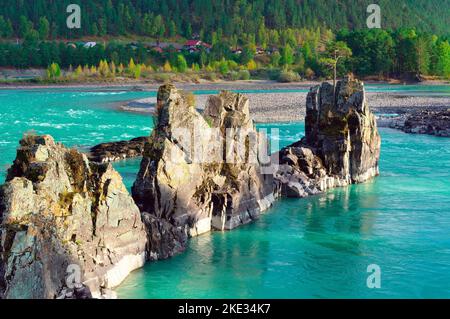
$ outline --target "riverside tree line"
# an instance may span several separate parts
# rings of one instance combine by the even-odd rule
[[[365,6],[350,5],[349,0],[340,2],[324,0],[299,2],[287,0],[280,1],[184,0],[98,1],[80,2],[82,10],[82,29],[72,30],[65,27],[65,15],[57,12],[63,12],[69,1],[34,1],[33,11],[22,1],[0,0],[0,66],[21,68],[57,66],[64,69],[78,70],[77,74],[105,74],[94,69],[104,68],[106,62],[109,67],[109,76],[120,74],[137,77],[150,72],[205,73],[234,78],[247,78],[249,74],[289,81],[300,78],[329,77],[332,73],[330,66],[331,49],[338,44],[347,48],[345,55],[338,65],[338,75],[353,72],[359,76],[375,76],[380,77],[397,76],[434,75],[450,78],[450,47],[446,24],[432,10],[450,8],[447,2],[399,0],[405,4],[394,20],[394,7],[390,1],[380,3],[383,9],[384,24],[392,26],[393,30],[363,29]],[[155,41],[182,42],[193,37],[198,38],[212,45],[211,50],[203,48],[195,52],[168,47],[161,53],[147,45],[149,38]],[[95,47],[86,47],[82,44],[77,44],[76,38],[83,36],[100,36],[102,40]],[[129,41],[105,40],[118,35],[125,35]],[[430,22],[423,26],[417,18],[418,9],[422,10],[420,20]],[[400,27],[414,23],[419,27],[413,28]],[[351,32],[349,27],[362,27]],[[66,39],[73,39],[72,43],[68,44]],[[341,31],[333,33],[330,28]]]
[[[28,22],[36,26],[46,24],[50,27],[48,36],[52,38],[73,38],[85,36],[97,36],[134,34],[161,38],[179,35],[190,38],[197,32],[205,42],[212,42],[213,33],[221,34],[227,38],[236,37],[240,40],[255,36],[258,43],[263,44],[269,42],[267,30],[277,30],[325,27],[334,30],[345,28],[352,29],[366,28],[367,7],[373,0],[276,0],[126,0],[60,0],[56,1],[40,0],[27,1],[21,0],[0,0],[0,14],[4,20],[3,30],[11,37],[23,37],[26,31]],[[379,0],[375,2],[381,7],[382,21],[382,29],[396,29],[402,27],[414,27],[421,31],[441,35],[448,32],[448,13],[450,9],[450,1],[436,0]],[[69,4],[79,4],[81,9],[81,29],[69,29],[66,25],[66,9]]]

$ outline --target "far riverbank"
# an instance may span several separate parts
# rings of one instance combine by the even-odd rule
[[[306,81],[285,83],[269,80],[224,81],[226,80],[216,81],[199,80],[198,82],[173,82],[178,88],[185,90],[264,90],[309,88],[314,85],[318,85],[323,81]],[[156,91],[162,83],[158,82],[138,81],[127,79],[123,81],[110,81],[86,82],[78,83],[74,82],[47,84],[28,82],[0,82],[0,89],[57,89],[61,88],[82,89],[86,88],[91,89],[103,89],[107,88],[116,89],[124,89],[148,91]],[[365,80],[365,85],[394,85],[417,86],[450,86],[450,81],[438,80],[433,80],[414,83],[410,83],[395,81],[383,81]]]
[[[287,122],[303,121],[305,116],[306,108],[306,96],[310,86],[302,87],[290,87],[292,91],[286,91],[287,86],[280,92],[268,89],[263,90],[269,92],[252,92],[259,90],[254,87],[241,87],[237,90],[246,91],[245,94],[251,102],[251,111],[254,121],[258,123]],[[406,92],[366,92],[369,105],[375,113],[384,114],[408,114],[422,110],[445,110],[450,107],[450,96],[440,96],[439,94],[428,96],[417,95]],[[156,97],[145,98],[118,104],[118,108],[123,111],[154,114],[154,107],[156,103]],[[203,109],[206,103],[209,94],[198,94],[196,97],[196,105],[198,109]],[[215,86],[213,90],[220,90],[225,88]],[[233,87],[225,89],[236,90]]]

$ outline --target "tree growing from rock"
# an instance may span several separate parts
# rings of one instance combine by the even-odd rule
[[[334,90],[336,89],[337,67],[339,60],[352,56],[352,52],[345,42],[339,41],[335,41],[337,42],[332,42],[328,44],[325,56],[322,60],[323,63],[327,65],[333,69],[333,84]]]

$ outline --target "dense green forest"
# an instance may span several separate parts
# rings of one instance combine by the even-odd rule
[[[6,36],[24,36],[27,20],[37,28],[42,24],[41,18],[45,17],[50,27],[49,37],[58,37],[69,38],[90,35],[114,35],[135,34],[153,36],[172,36],[179,34],[188,38],[194,33],[199,33],[206,41],[211,40],[213,31],[228,37],[235,36],[245,38],[247,34],[259,35],[264,28],[281,31],[289,28],[298,29],[304,27],[309,28],[326,27],[333,30],[338,30],[343,28],[356,29],[366,28],[367,6],[375,2],[381,6],[382,29],[397,29],[402,27],[415,28],[419,31],[441,35],[449,32],[448,23],[450,8],[450,0],[342,0],[338,1],[334,0],[0,0],[0,14],[6,22],[2,21],[1,29],[6,30]],[[81,6],[82,28],[70,30],[66,26],[66,6],[73,3]]]
[[[52,76],[60,73],[59,68],[75,70],[78,75],[96,75],[109,76],[131,74],[134,78],[152,72],[205,73],[234,78],[238,77],[247,78],[248,74],[293,81],[300,78],[330,77],[330,49],[340,42],[349,52],[338,65],[338,74],[353,72],[360,76],[399,76],[434,75],[450,78],[450,51],[448,23],[450,0],[388,0],[376,2],[381,6],[382,29],[367,29],[367,5],[374,1],[356,0],[160,0],[93,0],[89,1],[63,0],[0,0],[0,62],[0,66],[21,68],[34,67],[48,67]],[[202,47],[194,52],[169,46],[162,52],[152,50],[149,40],[164,41],[175,44],[194,37],[211,44],[211,48]],[[81,8],[81,29],[66,28],[66,5],[77,2]],[[95,36],[98,43],[93,48],[85,47],[79,38],[88,39]],[[129,41],[117,41],[119,35]],[[70,38],[75,45],[66,43]]]

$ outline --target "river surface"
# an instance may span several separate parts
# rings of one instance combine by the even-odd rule
[[[450,139],[419,135],[408,135],[398,131],[382,128],[380,132],[382,136],[381,176],[368,183],[334,190],[322,195],[304,199],[280,200],[256,222],[229,232],[215,232],[192,239],[185,253],[169,260],[151,263],[132,273],[117,290],[120,298],[406,298],[450,298]],[[95,90],[43,89],[39,90],[0,90],[0,183],[4,180],[6,170],[14,158],[18,141],[24,132],[33,130],[40,134],[50,134],[67,146],[84,147],[107,141],[120,140],[150,134],[153,120],[147,115],[124,113],[110,107],[117,102],[153,96],[154,92],[132,92],[124,90]],[[272,124],[257,125],[268,130],[278,128],[280,135],[272,138],[282,147],[300,139],[304,131],[303,123]],[[411,94],[448,96],[440,87],[434,87],[368,86],[369,90]],[[141,160],[136,159],[114,164],[129,188],[133,182]],[[368,275],[367,266],[377,264],[381,270],[381,289],[368,289],[366,282]]]

